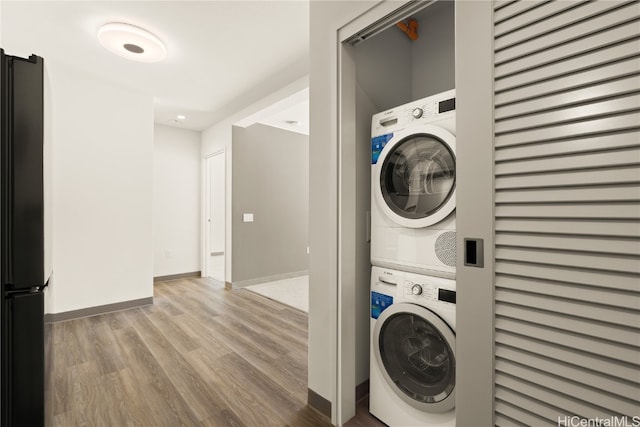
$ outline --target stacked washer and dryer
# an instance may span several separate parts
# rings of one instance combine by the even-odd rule
[[[455,426],[455,351],[456,285],[455,280],[456,250],[455,213],[456,190],[455,119],[455,91],[451,90],[376,114],[372,117],[371,300],[370,412],[389,426]]]

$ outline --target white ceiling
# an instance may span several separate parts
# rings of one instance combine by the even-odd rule
[[[92,1],[13,1],[1,0],[0,5],[0,41],[7,54],[26,56],[33,53],[44,57],[46,61],[84,71],[98,78],[112,82],[155,97],[156,122],[196,130],[200,130],[264,97],[308,73],[308,21],[309,3],[304,0],[274,1]],[[167,47],[167,57],[163,62],[150,64],[133,62],[114,55],[103,48],[97,40],[97,29],[106,22],[126,22],[145,28],[163,40]],[[291,119],[279,117],[272,119],[278,122],[306,117],[308,103],[301,102],[298,109],[290,110]],[[179,113],[188,117],[182,124],[174,120]],[[268,124],[269,117],[262,117],[261,121]]]

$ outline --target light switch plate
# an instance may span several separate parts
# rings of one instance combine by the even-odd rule
[[[243,222],[254,222],[254,214],[252,213],[243,213]]]

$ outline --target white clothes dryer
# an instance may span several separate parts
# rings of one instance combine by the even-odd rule
[[[371,241],[371,261],[373,265],[450,278],[455,278],[456,250],[455,217],[456,188],[455,89],[409,103],[372,116]]]
[[[371,338],[370,371],[370,413],[390,427],[455,426],[455,400],[456,366],[455,342],[456,290],[455,280],[421,275],[383,268],[373,267],[371,279],[371,313],[370,324]]]

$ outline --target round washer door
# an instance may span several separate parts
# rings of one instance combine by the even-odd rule
[[[376,360],[384,378],[397,395],[410,405],[421,411],[434,413],[447,412],[455,407],[455,336],[452,330],[441,318],[425,307],[409,303],[396,303],[382,312],[375,325],[373,336],[374,343],[373,348]]]
[[[403,226],[413,228],[421,228],[435,224],[446,218],[455,208],[455,173],[456,169],[455,148],[455,136],[443,128],[431,125],[424,125],[395,133],[384,147],[375,166],[376,173],[372,184],[377,202],[389,218]]]

